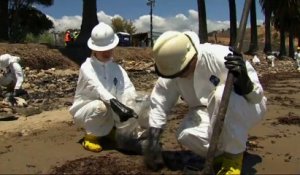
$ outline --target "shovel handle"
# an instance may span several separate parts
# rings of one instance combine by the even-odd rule
[[[232,73],[228,72],[227,78],[226,80],[224,89],[216,119],[213,130],[210,142],[210,145],[208,150],[204,167],[202,171],[201,170],[201,174],[214,174],[213,167],[213,162],[217,148],[221,132],[222,131],[225,118],[225,115],[227,111],[228,104],[230,99],[230,95],[232,91],[233,87],[233,81],[234,77]],[[235,51],[241,52],[242,49],[243,39],[246,27],[249,11],[252,1],[253,0],[245,0],[244,7],[238,32],[236,41],[233,46]]]

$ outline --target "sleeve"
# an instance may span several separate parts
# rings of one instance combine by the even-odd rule
[[[136,96],[136,91],[134,86],[129,77],[127,73],[122,67],[118,65],[120,68],[124,82],[123,81],[124,85],[122,86],[118,86],[119,89],[116,91],[118,92],[117,96],[121,102],[125,104],[129,104],[130,102],[130,100],[134,99]]]
[[[251,103],[255,104],[260,103],[263,97],[263,89],[259,81],[258,75],[257,74],[255,70],[252,66],[248,61],[246,61],[246,65],[248,73],[248,75],[252,82],[254,87],[252,91],[252,92],[248,93],[250,94],[245,95],[246,100]]]
[[[167,120],[167,115],[170,111],[171,109],[176,103],[179,97],[179,91],[176,84],[176,80],[172,79],[169,79],[159,78],[152,92],[150,97],[151,103],[151,109],[149,113],[149,123],[150,127],[161,128],[166,124]]]
[[[213,58],[210,58],[213,56],[208,57],[207,61],[209,66],[208,67],[211,71],[212,72],[216,72],[217,75],[219,75],[222,83],[225,83],[228,72],[228,69],[226,68],[224,63],[225,61],[224,57],[230,53],[232,53],[228,48],[227,46],[222,46],[218,48],[213,49],[216,50],[218,49],[218,52],[214,52],[213,50],[209,50],[212,51],[209,53],[214,53],[214,57],[216,58],[215,63]],[[253,104],[260,103],[263,97],[263,89],[259,81],[256,71],[248,61],[245,62],[246,66],[248,75],[252,82],[254,87],[252,91],[248,94],[243,97],[248,101],[248,102]]]
[[[80,92],[84,92],[89,93],[92,97],[96,97],[96,98],[101,100],[105,102],[105,103],[109,103],[109,100],[113,98],[115,98],[110,92],[105,89],[103,85],[98,79],[96,76],[95,72],[91,71],[93,69],[89,67],[84,67],[86,68],[81,68],[80,71],[78,82],[78,91]]]
[[[14,89],[20,89],[24,80],[24,77],[22,68],[19,63],[13,62],[11,65],[12,72],[14,72],[16,79],[16,83]]]

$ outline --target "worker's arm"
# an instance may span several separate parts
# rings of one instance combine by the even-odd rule
[[[144,160],[147,167],[155,171],[161,168],[164,164],[161,152],[160,137],[167,119],[167,114],[177,101],[179,97],[179,95],[176,84],[176,80],[159,78],[152,92],[151,97],[151,109],[149,115],[149,123],[150,127],[148,131],[148,138],[146,147],[144,151]]]
[[[24,77],[22,68],[19,63],[13,62],[15,63],[11,63],[11,65],[10,70],[11,68],[13,73],[14,72],[16,79],[16,83],[14,89],[17,90],[15,89],[20,89],[24,80]]]
[[[232,54],[228,54],[225,58],[225,66],[231,71],[235,78],[234,83],[234,90],[237,94],[245,97],[249,102],[254,103],[259,103],[261,100],[263,96],[263,91],[261,86],[259,83],[258,78],[256,72],[252,66],[247,62],[247,64],[243,59],[243,58],[241,54],[233,51],[233,53]]]
[[[170,79],[159,78],[152,92],[150,97],[151,103],[151,109],[149,115],[149,125],[152,127],[158,128],[162,128],[166,123],[167,119],[167,115],[171,109],[176,103],[179,97],[179,93],[176,80]]]

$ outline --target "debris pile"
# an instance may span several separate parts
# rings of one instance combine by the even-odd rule
[[[272,123],[276,125],[279,124],[292,125],[296,125],[300,126],[300,116],[299,116],[292,112],[290,112],[285,116],[279,117],[277,118],[277,122]]]

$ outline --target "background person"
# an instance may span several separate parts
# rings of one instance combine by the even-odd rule
[[[76,41],[77,37],[79,36],[79,32],[78,31],[74,31],[72,34],[72,40],[73,42]]]
[[[69,30],[67,30],[65,35],[64,38],[65,46],[71,45],[70,44],[72,40],[72,38],[71,34]]]
[[[79,76],[73,104],[69,110],[72,115],[76,124],[85,129],[86,134],[83,139],[82,146],[89,151],[99,152],[103,149],[99,142],[99,138],[108,137],[116,142],[117,148],[129,151],[141,152],[143,140],[142,138],[148,125],[147,112],[143,110],[146,109],[147,99],[145,96],[138,96],[134,86],[124,69],[119,65],[113,61],[113,49],[117,46],[119,39],[110,26],[101,22],[93,28],[92,32],[87,44],[92,51],[92,53],[80,67]],[[140,114],[138,120],[136,113]]]
[[[297,66],[297,70],[300,71],[300,47],[297,47],[296,54],[295,52],[294,58],[296,61]]]
[[[266,59],[269,66],[274,67],[275,65],[275,60],[276,58],[274,54],[270,52],[268,54],[267,52]]]
[[[0,56],[0,68],[2,72],[2,74],[0,77],[0,86],[6,87],[7,92],[10,99],[9,100],[13,103],[16,103],[13,101],[10,100],[14,100],[14,97],[18,97],[27,93],[26,91],[22,89],[22,85],[24,80],[24,74],[21,65],[19,64],[20,58],[21,57],[11,55],[9,54],[3,54],[1,55]]]
[[[263,90],[257,76],[256,72],[249,62],[244,62],[242,55],[238,53],[230,51],[229,47],[220,45],[206,44],[200,44],[197,34],[193,32],[185,32],[167,31],[158,38],[153,48],[156,72],[160,77],[157,81],[150,97],[151,101],[151,109],[149,115],[149,129],[148,142],[144,154],[145,162],[148,167],[155,170],[161,168],[164,164],[159,140],[167,121],[167,116],[171,109],[176,103],[179,97],[182,97],[189,107],[189,110],[178,129],[177,136],[179,143],[204,158],[206,157],[216,116],[218,111],[228,70],[232,72],[235,78],[234,85],[234,90],[231,95],[218,147],[218,151],[216,160],[220,160],[221,168],[217,174],[240,174],[242,166],[243,154],[246,148],[246,143],[249,129],[255,125],[262,118],[266,111],[266,99],[263,94]]]

